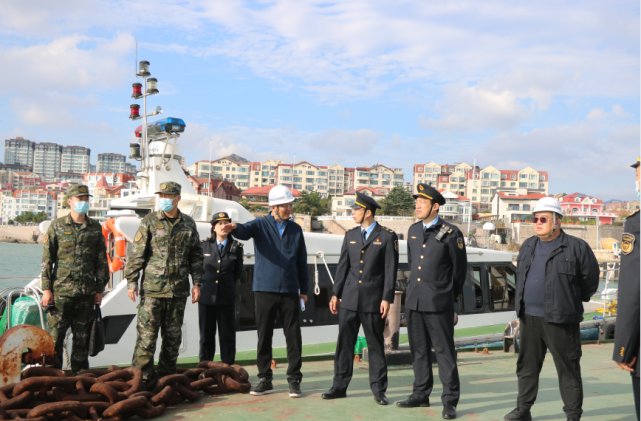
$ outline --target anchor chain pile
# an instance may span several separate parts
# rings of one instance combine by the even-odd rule
[[[230,366],[221,362],[203,361],[194,369],[177,369],[178,373],[150,381],[143,392],[142,371],[135,367],[124,368],[113,366],[108,369],[90,369],[73,376],[59,369],[43,367],[30,367],[22,373],[20,382],[0,387],[0,420],[37,421],[81,421],[86,420],[121,421],[136,415],[145,419],[155,418],[163,414],[167,407],[179,404],[186,400],[193,402],[199,399],[201,390],[207,394],[218,394],[234,392],[247,393],[250,388],[247,370],[237,365]]]

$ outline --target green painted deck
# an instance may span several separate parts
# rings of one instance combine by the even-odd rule
[[[168,409],[161,420],[197,420],[204,419],[247,420],[361,420],[408,420],[441,419],[442,406],[440,399],[442,388],[438,378],[438,368],[433,366],[436,379],[430,408],[400,409],[395,406],[395,402],[406,398],[412,391],[413,373],[411,366],[390,367],[388,395],[391,404],[385,407],[376,405],[369,389],[367,364],[355,363],[354,376],[346,399],[323,401],[319,396],[331,386],[333,373],[333,361],[317,361],[303,363],[302,399],[289,399],[286,377],[286,364],[280,364],[274,371],[275,393],[260,397],[236,394],[203,397],[195,404],[184,404]],[[517,381],[515,373],[516,355],[491,350],[490,355],[459,353],[459,370],[462,394],[458,409],[459,420],[503,420],[503,416],[514,408],[517,394]],[[620,370],[611,359],[613,345],[609,343],[600,345],[584,345],[581,363],[584,388],[583,420],[635,420],[630,374]],[[535,420],[565,420],[553,361],[548,353],[541,375],[538,399],[532,410]],[[256,381],[256,366],[247,366],[251,383]]]

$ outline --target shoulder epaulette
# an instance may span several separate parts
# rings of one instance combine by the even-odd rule
[[[353,228],[348,230],[347,232],[354,230],[358,228],[360,228],[360,226],[356,226]]]
[[[235,242],[238,246],[239,247],[243,247],[243,243],[242,243],[238,241],[234,241],[234,244]]]
[[[636,210],[632,213],[630,215],[629,214],[627,218],[629,218],[640,212],[640,210],[638,209]]]

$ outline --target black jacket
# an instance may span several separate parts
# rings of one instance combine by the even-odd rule
[[[632,375],[639,377],[639,344],[640,326],[639,315],[640,293],[640,249],[639,245],[640,227],[640,213],[639,211],[628,217],[625,223],[621,246],[622,250],[618,296],[617,320],[615,332],[615,340],[613,356],[613,361],[629,363],[635,355],[637,358]]]
[[[227,243],[223,249],[222,258],[219,254],[215,236],[201,242],[204,258],[204,267],[205,271],[201,288],[201,296],[199,303],[211,305],[230,305],[235,304],[236,298],[236,283],[240,278],[242,274],[243,264],[243,244],[228,237]]]
[[[467,268],[467,256],[462,233],[457,227],[440,218],[436,224],[423,232],[423,222],[419,221],[411,226],[408,232],[407,249],[410,274],[405,300],[405,306],[406,310],[433,312],[453,310],[455,302],[459,296],[466,278]],[[436,238],[443,226],[447,229],[439,242]]]
[[[546,263],[544,287],[544,308],[546,321],[553,323],[580,323],[583,319],[583,308],[582,301],[588,302],[598,288],[600,271],[596,257],[587,243],[581,239],[566,234],[562,229],[558,248],[551,252]],[[523,244],[518,255],[515,310],[519,317],[523,316],[523,296],[525,283],[530,266],[534,256],[534,251],[539,238],[534,236],[527,239]]]
[[[394,299],[398,265],[398,237],[393,231],[386,228],[377,223],[367,238],[367,242],[363,243],[360,225],[348,231],[345,235],[334,283],[333,294],[341,300],[341,306],[347,310],[369,312],[379,312],[382,300],[392,303]]]

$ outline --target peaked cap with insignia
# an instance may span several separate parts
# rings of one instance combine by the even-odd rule
[[[74,185],[70,187],[67,191],[67,194],[66,194],[68,198],[72,197],[87,196],[94,196],[90,194],[89,193],[89,189],[86,185],[78,184],[79,185]]]
[[[426,184],[422,183],[417,185],[417,194],[413,195],[414,199],[421,197],[429,199],[434,203],[438,203],[440,205],[444,205],[446,202],[444,197],[434,188]]]
[[[160,194],[160,193],[176,195],[180,195],[181,193],[181,186],[179,183],[173,182],[164,182],[159,185],[159,190],[154,193],[156,194]]]
[[[641,158],[638,158],[635,163],[631,165],[632,168],[636,168],[640,166],[641,162]]]
[[[382,207],[372,198],[359,192],[356,192],[356,198],[354,203],[351,207],[354,209],[364,208],[366,210],[370,210],[374,211]]]
[[[209,222],[213,225],[218,221],[225,220],[229,220],[227,221],[231,222],[231,219],[229,215],[225,212],[216,212],[218,213],[214,213],[214,214],[211,221]]]

